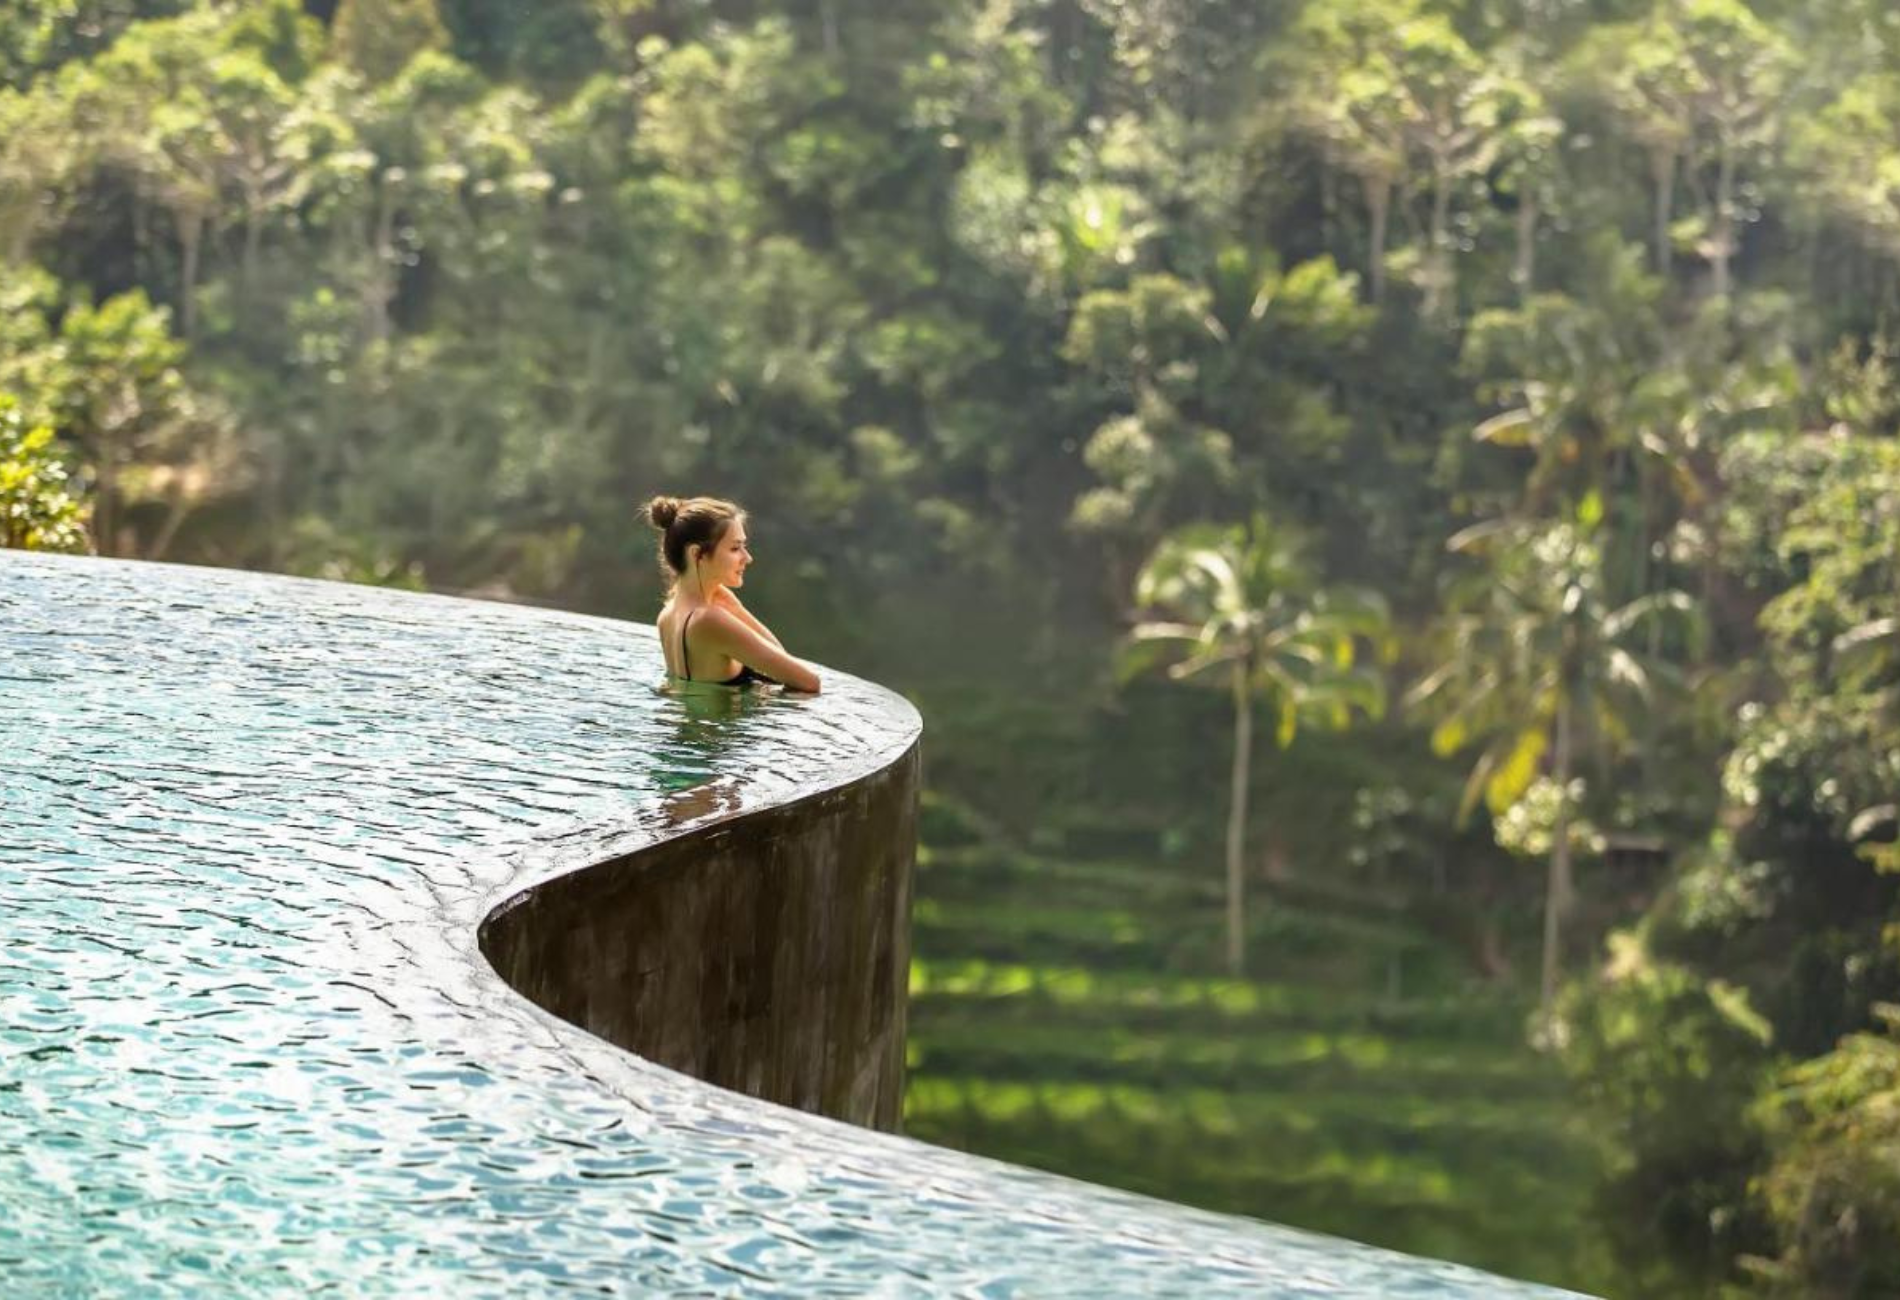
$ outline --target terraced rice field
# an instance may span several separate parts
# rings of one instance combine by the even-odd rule
[[[1524,1046],[1525,996],[1473,982],[1459,954],[1401,918],[1371,913],[1321,889],[1288,889],[1253,902],[1246,981],[1217,976],[1221,918],[1216,876],[1127,861],[1050,858],[969,845],[924,851],[916,917],[906,1131],[923,1139],[1152,1194],[1588,1290],[1602,1288],[1601,1250],[1586,1228],[1596,1157],[1554,1064]]]

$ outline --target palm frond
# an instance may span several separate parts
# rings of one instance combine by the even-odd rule
[[[1513,526],[1511,521],[1499,519],[1480,522],[1455,532],[1445,543],[1445,550],[1455,553],[1478,553],[1493,539],[1511,530]]]
[[[1473,436],[1476,440],[1504,446],[1530,446],[1534,441],[1536,429],[1536,417],[1528,407],[1505,412],[1484,421],[1473,430]]]
[[[1847,835],[1850,842],[1856,842],[1867,839],[1884,826],[1900,824],[1900,805],[1886,804],[1868,808],[1857,814],[1849,824]]]
[[[1836,637],[1832,643],[1834,652],[1845,657],[1856,656],[1889,639],[1900,639],[1900,618],[1884,617],[1863,623]]]
[[[1635,657],[1626,650],[1612,646],[1606,651],[1605,672],[1607,680],[1613,685],[1630,688],[1640,699],[1647,700],[1651,695],[1649,673]]]
[[[1148,621],[1136,625],[1129,634],[1130,639],[1138,641],[1198,641],[1204,637],[1207,624],[1193,624],[1182,622]]]
[[[1406,691],[1401,700],[1402,708],[1411,709],[1430,702],[1447,687],[1461,667],[1457,660],[1448,658],[1426,676],[1415,683]]]
[[[1639,597],[1603,617],[1602,632],[1606,640],[1618,640],[1646,618],[1665,613],[1693,615],[1698,607],[1694,599],[1686,593],[1676,590],[1666,590]]]
[[[1113,660],[1112,669],[1117,686],[1126,687],[1138,678],[1153,672],[1176,659],[1181,652],[1180,642],[1157,638],[1138,640],[1130,638],[1119,646]]]
[[[1243,647],[1214,645],[1198,651],[1186,659],[1172,665],[1168,670],[1169,678],[1176,680],[1184,680],[1197,676],[1210,668],[1235,661],[1244,655]]]
[[[1500,757],[1494,748],[1485,752],[1474,766],[1468,777],[1460,798],[1455,820],[1460,829],[1468,824],[1470,816],[1480,800]]]

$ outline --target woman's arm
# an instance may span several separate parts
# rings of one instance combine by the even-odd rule
[[[729,588],[721,586],[716,588],[712,604],[728,611],[751,630],[774,646],[783,649],[782,644],[766,625],[747,610],[734,592]]]
[[[703,642],[745,665],[786,686],[805,692],[818,693],[820,688],[819,674],[809,665],[786,652],[776,641],[764,638],[722,605],[714,605],[694,625],[700,629]]]

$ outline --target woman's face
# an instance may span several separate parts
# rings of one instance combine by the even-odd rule
[[[701,563],[700,574],[705,581],[731,587],[743,586],[745,570],[751,562],[744,522],[735,520]]]

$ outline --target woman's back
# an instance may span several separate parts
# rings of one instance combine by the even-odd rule
[[[709,607],[701,604],[683,606],[678,602],[669,600],[656,622],[669,675],[679,680],[738,686],[749,682],[771,680],[716,648],[693,644],[692,627],[694,622],[707,616]]]

